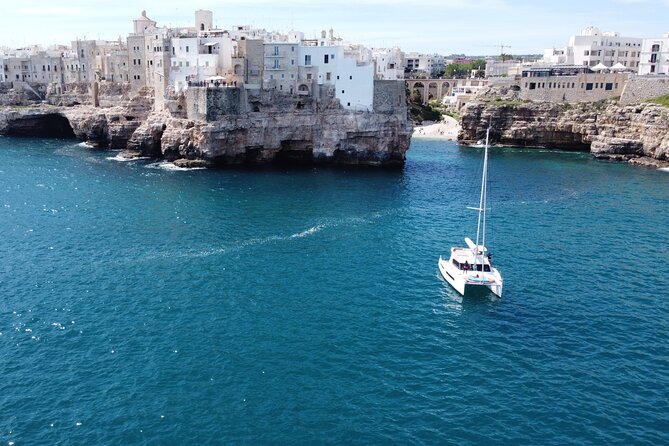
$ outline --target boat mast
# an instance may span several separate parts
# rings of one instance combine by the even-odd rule
[[[487,128],[486,135],[486,139],[484,151],[484,159],[479,208],[479,213],[477,226],[477,230],[475,254],[475,259],[478,259],[479,255],[481,256],[482,274],[485,269],[483,263],[483,251],[479,252],[479,242],[481,234],[481,228],[482,230],[482,245],[485,246],[485,224],[486,210],[485,212],[487,188],[486,186],[487,180],[487,172],[488,150],[490,127]]]
[[[483,213],[482,236],[482,245],[485,249],[486,243],[486,228],[487,206],[487,185],[488,163],[488,146],[490,127],[488,127],[486,135],[486,145],[484,151],[483,183],[483,188],[482,192],[483,200],[482,213]],[[481,250],[482,277],[484,277],[485,269],[484,265],[485,259],[485,254],[483,250]]]

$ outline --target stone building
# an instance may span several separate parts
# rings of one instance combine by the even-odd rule
[[[303,33],[294,30],[284,34],[246,26],[235,26],[230,31],[215,28],[212,11],[196,10],[193,26],[180,28],[160,27],[142,11],[141,16],[133,21],[133,30],[125,41],[75,40],[70,47],[48,52],[31,49],[2,59],[1,81],[6,80],[26,84],[38,94],[42,91],[61,96],[59,103],[99,103],[98,93],[102,90],[135,94],[148,87],[153,93],[156,109],[162,109],[170,98],[191,88],[217,88],[236,87],[246,90],[271,90],[298,98],[308,96],[315,98],[324,94],[333,99],[337,99],[342,108],[359,111],[372,110],[374,106],[374,79],[401,80],[403,73],[403,55],[399,48],[375,52],[360,45],[352,45],[335,36],[333,30],[323,31],[319,38],[305,39]]]
[[[520,99],[533,101],[562,102],[572,103],[581,102],[591,102],[613,98],[621,96],[626,83],[629,77],[629,73],[594,73],[584,66],[572,65],[574,66],[559,66],[548,68],[531,68],[523,70],[520,80]]]

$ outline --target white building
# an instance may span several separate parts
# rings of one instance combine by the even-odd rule
[[[343,108],[355,110],[373,110],[374,78],[374,68],[373,64],[358,62],[358,51],[347,52],[345,46],[332,45],[332,41],[323,38],[317,41],[305,41],[299,48],[299,61],[300,67],[298,87],[298,94],[312,91],[313,85],[332,85],[334,96],[339,100]]]
[[[602,32],[596,27],[587,27],[580,35],[571,37],[567,47],[549,49],[544,51],[544,62],[551,65],[562,64],[593,67],[601,63],[608,67],[619,63],[633,71],[637,71],[639,67],[641,47],[643,39],[631,37],[622,37],[618,32]]]
[[[375,65],[375,78],[379,80],[391,80],[404,79],[404,54],[399,47],[393,47],[395,48],[372,49],[372,59]]]
[[[655,39],[644,39],[641,51],[641,60],[639,68],[639,74],[645,75],[654,74],[669,74],[669,32],[661,38]]]
[[[408,76],[415,77],[435,78],[441,75],[444,71],[446,64],[444,56],[437,54],[422,54],[414,52],[405,54],[404,63],[405,72]]]

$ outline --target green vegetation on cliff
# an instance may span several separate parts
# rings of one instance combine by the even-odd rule
[[[654,103],[665,107],[669,107],[669,95],[665,95],[646,101],[649,102]]]

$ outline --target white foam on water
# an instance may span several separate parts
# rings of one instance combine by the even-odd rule
[[[76,145],[80,146],[78,147],[89,148],[95,148],[95,146],[87,142],[82,142]]]
[[[669,167],[665,167],[667,168],[659,168],[658,170],[665,172],[669,172]]]
[[[192,167],[192,168],[176,166],[176,165],[170,162],[162,162],[147,164],[145,167],[152,169],[156,169],[168,171],[185,171],[204,170],[207,168],[203,167]]]
[[[111,157],[106,157],[107,160],[121,162],[130,162],[132,161],[147,160],[151,158],[147,157],[140,157],[130,158],[122,156],[120,153],[115,156]]]
[[[322,230],[326,226],[322,225],[317,225],[306,230],[292,235],[288,238],[301,238],[306,237],[310,235],[312,235]]]

